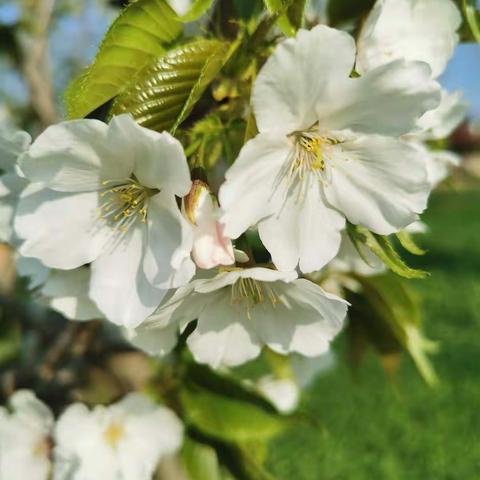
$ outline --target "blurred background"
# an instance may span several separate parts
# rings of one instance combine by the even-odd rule
[[[335,345],[335,366],[323,374],[306,392],[301,408],[306,418],[319,422],[314,429],[310,420],[275,441],[269,455],[269,466],[279,478],[338,480],[343,479],[473,480],[480,477],[480,107],[480,45],[464,43],[458,47],[441,82],[449,91],[462,90],[470,107],[468,120],[458,128],[449,141],[451,149],[463,154],[463,163],[432,197],[429,209],[423,219],[430,230],[417,241],[429,251],[424,257],[407,258],[412,265],[430,271],[432,277],[414,283],[421,296],[427,336],[440,343],[440,350],[433,360],[441,380],[440,386],[432,389],[424,384],[408,358],[404,358],[397,376],[393,380],[375,355],[369,355],[360,369],[353,373],[345,358],[345,338]],[[51,123],[60,120],[64,114],[62,96],[70,80],[92,61],[102,37],[121,5],[122,0],[0,0],[0,125],[10,125],[25,129],[35,135]],[[66,326],[58,315],[39,310],[24,293],[22,281],[16,280],[11,253],[7,247],[0,245],[0,367],[2,392],[8,390],[8,362],[12,359],[12,338],[1,325],[12,322],[12,315],[18,315],[29,326],[32,318],[43,323],[42,332],[48,338],[50,326]],[[132,360],[115,367],[131,373],[134,378],[143,369],[140,359]],[[16,343],[16,348],[35,349],[34,341]]]

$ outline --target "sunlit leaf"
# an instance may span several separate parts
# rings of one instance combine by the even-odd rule
[[[264,0],[267,8],[270,13],[278,16],[277,24],[286,36],[293,36],[302,25],[304,17],[307,0]]]
[[[165,0],[138,0],[128,5],[114,22],[106,34],[93,63],[70,86],[65,96],[66,104],[69,118],[82,118],[113,98],[131,83],[133,77],[142,69],[167,51],[167,47],[181,33],[181,24],[174,19],[175,14]]]
[[[112,109],[111,114],[131,113],[139,124],[154,130],[175,130],[186,118],[195,104],[208,86],[218,74],[231,53],[231,44],[216,40],[198,40],[173,50],[145,69],[139,74],[136,83],[116,98]]]
[[[396,236],[403,248],[412,254],[421,256],[426,254],[426,251],[418,246],[410,233],[404,230],[397,233]]]
[[[411,279],[414,278],[424,278],[429,275],[425,271],[414,269],[405,264],[393,246],[388,237],[372,233],[367,229],[363,227],[348,224],[348,233],[350,238],[361,254],[361,245],[365,245],[369,249],[378,257],[379,257],[388,268],[400,276]]]
[[[477,43],[480,43],[480,16],[479,11],[477,7],[477,2],[474,0],[462,0],[462,4],[464,15],[470,29],[472,35],[474,39]]]

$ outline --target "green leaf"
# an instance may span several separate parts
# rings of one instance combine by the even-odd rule
[[[464,15],[470,29],[472,35],[474,39],[477,43],[480,43],[480,19],[479,12],[477,8],[475,0],[462,0],[462,4]]]
[[[214,0],[195,0],[188,11],[183,15],[176,17],[179,22],[185,23],[192,22],[200,18],[203,14],[207,12],[212,5]]]
[[[350,313],[355,322],[355,317],[360,318],[362,328],[364,328],[369,338],[380,352],[392,354],[397,351],[396,342],[410,354],[424,380],[431,385],[437,384],[438,380],[427,354],[437,351],[437,344],[425,338],[421,330],[421,315],[417,297],[401,279],[391,274],[385,274],[377,276],[368,277],[356,276],[356,280],[362,285],[362,294],[352,294],[352,309]]]
[[[369,248],[376,256],[380,258],[387,267],[398,275],[409,279],[416,278],[425,278],[429,273],[421,270],[414,269],[406,265],[394,248],[388,237],[375,234],[363,227],[348,224],[347,229],[349,236],[361,255],[360,243]]]
[[[258,394],[230,376],[218,374],[206,367],[192,363],[188,367],[184,382],[184,386],[180,393],[181,402],[187,423],[210,437],[223,441],[239,444],[254,440],[263,441],[280,432],[286,425],[287,419],[277,414],[272,406]]]
[[[396,236],[403,248],[413,255],[421,256],[426,254],[426,251],[420,248],[416,243],[412,236],[407,231],[403,230],[403,231],[397,233]]]
[[[284,34],[288,36],[294,36],[303,23],[303,22],[307,0],[264,0],[266,6],[270,14],[278,16],[277,24]]]
[[[111,26],[104,38],[93,64],[72,83],[66,93],[65,98],[69,118],[82,118],[113,98],[129,85],[135,75],[147,65],[167,51],[168,45],[176,39],[181,32],[181,24],[174,19],[175,14],[165,0],[138,0],[129,4]]]
[[[187,437],[184,442],[181,455],[185,469],[189,476],[190,480],[222,480],[222,475],[219,464],[217,455],[214,449],[207,445],[195,441],[188,437]]]
[[[111,110],[111,114],[130,113],[143,126],[157,131],[169,130],[173,132],[186,118],[207,87],[214,79],[230,56],[235,45],[217,40],[199,40],[187,44],[170,52],[145,68],[138,76],[134,85],[117,97]]]

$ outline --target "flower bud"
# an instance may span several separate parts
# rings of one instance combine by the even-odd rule
[[[184,200],[183,210],[185,216],[193,226],[194,243],[192,253],[192,257],[198,267],[205,269],[213,268],[219,265],[230,265],[235,263],[234,251],[230,239],[226,238],[223,233],[223,227],[218,221],[219,208],[217,202],[206,183],[200,180],[194,180],[191,190]]]

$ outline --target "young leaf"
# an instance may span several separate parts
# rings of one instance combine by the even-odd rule
[[[294,36],[298,29],[302,26],[307,0],[264,0],[268,11],[273,15],[278,15],[277,25],[286,36]]]
[[[397,233],[396,236],[402,246],[406,250],[411,254],[421,256],[426,254],[426,251],[420,248],[415,242],[413,238],[407,231],[403,230],[403,231]]]
[[[477,8],[477,2],[474,0],[462,0],[462,5],[465,17],[473,37],[476,42],[480,44],[480,17],[479,12]]]
[[[95,59],[91,66],[71,84],[65,95],[66,105],[69,118],[81,118],[87,115],[114,97],[130,84],[131,80],[140,70],[167,51],[167,47],[181,33],[181,24],[174,18],[175,14],[165,0],[138,0],[129,4],[114,22],[106,34]]]
[[[183,122],[208,86],[218,74],[221,69],[230,56],[232,45],[228,43],[216,40],[198,40],[173,50],[140,72],[135,83],[127,90],[117,97],[111,110],[111,114],[131,113],[140,125],[159,131],[168,130],[175,132],[176,128]]]
[[[429,274],[421,270],[414,269],[406,265],[401,258],[392,245],[388,237],[372,233],[367,229],[363,227],[348,224],[348,233],[353,243],[358,247],[359,242],[363,244],[371,250],[375,255],[381,259],[388,268],[397,274],[408,279],[417,278],[424,278]]]

